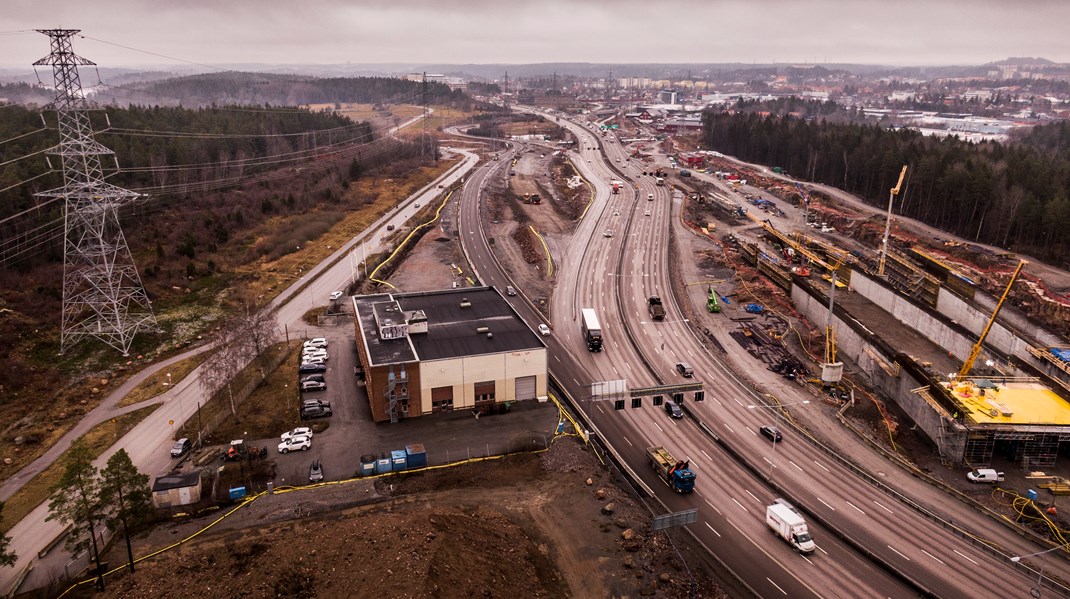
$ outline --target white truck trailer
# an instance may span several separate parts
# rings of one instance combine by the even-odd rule
[[[812,553],[816,547],[808,531],[806,523],[802,516],[792,507],[781,500],[778,500],[771,505],[767,506],[766,521],[771,530],[800,553],[805,554]]]

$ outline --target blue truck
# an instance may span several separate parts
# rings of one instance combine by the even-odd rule
[[[694,489],[696,475],[689,469],[689,462],[675,459],[664,447],[647,447],[647,453],[652,467],[659,475],[662,480],[678,493],[691,493]]]

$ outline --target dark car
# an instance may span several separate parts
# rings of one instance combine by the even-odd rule
[[[688,363],[682,362],[676,364],[676,368],[680,374],[688,378],[692,378],[694,373],[692,367]]]
[[[186,438],[181,438],[176,441],[170,451],[171,456],[176,458],[182,456],[190,450],[192,446],[190,439]]]
[[[299,374],[322,373],[327,370],[326,364],[318,363],[302,363],[298,370]]]
[[[325,417],[330,417],[333,413],[330,402],[320,401],[306,401],[302,402],[300,410],[300,417],[303,419],[309,419]]]
[[[684,418],[684,413],[679,405],[673,401],[668,401],[664,404],[666,413],[672,418],[679,419]]]
[[[324,477],[322,467],[320,461],[316,460],[311,464],[310,468],[309,479],[310,483],[314,483],[322,481]]]
[[[301,383],[310,382],[320,382],[325,383],[325,379],[323,374],[310,374],[312,375],[303,376],[299,379]]]
[[[782,441],[783,437],[780,431],[775,426],[764,425],[759,428],[759,432],[774,443]]]

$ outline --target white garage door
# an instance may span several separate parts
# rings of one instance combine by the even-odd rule
[[[515,380],[516,390],[516,399],[521,400],[536,399],[536,376],[529,376],[527,377],[520,377]]]

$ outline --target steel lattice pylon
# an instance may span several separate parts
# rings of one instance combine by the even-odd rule
[[[142,330],[156,330],[157,324],[118,219],[118,208],[141,195],[105,182],[100,157],[113,153],[94,139],[88,111],[94,107],[86,100],[80,82],[78,66],[95,64],[73,53],[70,38],[80,30],[36,30],[51,37],[51,54],[33,64],[52,66],[56,92],[54,107],[57,113],[60,143],[49,151],[62,159],[63,187],[35,194],[39,196],[65,199],[65,229],[61,353],[86,336],[94,336],[127,355],[135,335]]]

